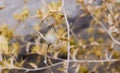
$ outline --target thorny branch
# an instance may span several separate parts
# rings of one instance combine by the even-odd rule
[[[118,24],[115,18],[114,17],[112,10],[112,8],[111,4],[109,4],[104,0],[103,1],[104,3],[111,16],[115,25],[118,26]]]
[[[67,34],[68,36],[67,37],[68,41],[70,40],[70,26],[68,21],[66,12],[65,7],[65,0],[62,0],[62,5],[64,16],[67,28]],[[68,73],[69,64],[70,58],[70,43],[69,41],[68,43],[67,52],[68,52],[67,57],[67,64],[66,73]]]
[[[93,19],[97,21],[100,26],[106,31],[114,43],[118,44],[119,46],[120,44],[120,42],[113,37],[112,34],[112,30],[109,30],[108,32],[108,30],[101,21],[98,20],[89,10],[86,4],[84,2],[84,5],[89,13],[93,18]]]
[[[69,63],[76,63],[74,62],[79,63],[100,63],[109,62],[113,62],[120,61],[120,59],[114,59],[106,60],[102,59],[104,60],[69,60]],[[11,67],[3,67],[0,69],[14,69],[21,70],[25,70],[25,72],[24,73],[31,71],[35,71],[40,70],[38,71],[43,70],[48,68],[46,67],[36,68],[32,69],[26,68],[21,67],[23,68],[13,66]],[[58,63],[53,64],[47,67],[52,67],[63,64],[63,63],[68,60],[62,59],[61,59],[62,61]],[[58,58],[48,57],[51,58],[59,60],[58,59]]]
[[[69,63],[72,63],[70,62],[75,63],[73,62],[82,63],[94,63],[98,62],[96,63],[101,62],[99,63],[108,62],[113,62],[120,61],[120,59],[113,59],[109,58],[104,60],[105,59],[97,60],[79,60],[75,59],[71,60],[70,57],[70,49],[71,45],[70,47],[70,42],[68,42],[67,51],[68,51],[67,55],[67,57],[68,55],[67,60],[59,58],[56,58],[48,56],[46,57],[59,60],[61,60],[61,62],[50,65],[48,67],[34,68],[35,69],[23,68],[22,66],[22,68],[14,66],[10,67],[1,67],[1,69],[12,69],[25,70],[25,72],[34,71],[46,69],[49,67],[51,67],[63,64],[63,62],[67,62],[67,64],[66,73],[68,73]],[[100,21],[90,12],[89,12],[93,18],[94,19],[98,22],[101,26],[108,34],[114,43],[119,44],[120,46],[120,42],[113,37],[112,34],[112,30],[109,30],[108,32],[108,30],[101,21]],[[65,5],[64,1],[66,0],[62,0],[62,6],[65,20],[67,28],[67,32],[68,36],[67,34],[67,39],[70,40],[70,26],[68,21],[67,16],[65,9]],[[42,33],[38,32],[45,41],[46,39]],[[85,5],[88,11],[89,11],[89,8],[88,10],[87,5]]]

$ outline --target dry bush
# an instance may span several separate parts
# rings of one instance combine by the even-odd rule
[[[96,5],[94,4],[95,0],[91,0],[87,2],[84,2],[84,0],[77,0],[76,2],[81,5],[80,10],[83,11],[79,16],[80,17],[77,18],[82,19],[82,17],[91,16],[90,23],[87,25],[91,25],[89,27],[85,29],[81,29],[80,31],[74,32],[75,29],[76,31],[76,27],[73,22],[72,26],[68,21],[68,17],[64,6],[65,5],[64,0],[56,2],[52,2],[48,4],[46,4],[44,0],[41,0],[42,4],[43,2],[43,7],[37,10],[34,16],[30,16],[30,12],[27,8],[23,10],[24,11],[18,14],[14,14],[14,16],[18,22],[23,22],[29,17],[41,19],[39,24],[34,26],[33,28],[35,33],[31,35],[24,36],[19,36],[13,35],[13,30],[14,32],[16,28],[12,30],[11,30],[6,26],[1,26],[0,29],[0,69],[1,73],[27,73],[36,72],[46,73],[46,70],[47,71],[55,73],[64,73],[62,72],[71,73],[119,73],[120,71],[120,65],[119,67],[120,59],[119,46],[120,44],[119,39],[119,35],[120,13],[119,15],[120,10],[119,7],[120,3],[115,0],[103,0],[101,4],[102,5]],[[46,25],[44,24],[47,23]]]

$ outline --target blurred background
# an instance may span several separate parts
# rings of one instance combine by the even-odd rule
[[[0,25],[3,25],[4,24],[9,26],[9,28],[13,28],[17,27],[17,28],[14,33],[18,35],[25,35],[33,33],[32,27],[40,22],[39,19],[30,17],[28,18],[23,22],[19,23],[14,17],[14,15],[19,13],[23,11],[26,7],[27,8],[30,10],[30,16],[34,16],[34,14],[36,11],[36,10],[41,8],[42,5],[43,7],[41,0],[0,0],[0,8],[1,6],[0,13]],[[83,20],[79,21],[79,15],[82,11],[80,9],[80,4],[76,3],[75,0],[65,0],[65,8],[68,15],[70,21],[73,22],[74,26],[78,25],[79,23],[83,23],[80,25],[79,24],[80,28],[81,26],[82,28],[82,24],[84,28],[84,26],[86,26],[90,25],[86,22],[84,22],[89,20],[91,19],[87,17],[87,20],[85,17]],[[100,0],[96,0],[94,3],[94,4],[99,5],[100,5],[102,1]],[[53,2],[58,0],[45,0],[45,3],[48,3]],[[78,19],[77,20],[77,21],[74,20]],[[85,25],[83,25],[83,24],[87,24]],[[88,0],[84,0],[86,1]]]

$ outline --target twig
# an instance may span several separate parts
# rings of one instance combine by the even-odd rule
[[[119,45],[120,45],[120,42],[113,37],[111,33],[113,31],[111,30],[109,31],[107,31],[110,37],[113,41],[114,42]]]
[[[25,72],[23,73],[32,71],[36,71],[40,70],[38,71],[46,69],[49,67],[49,68],[52,67],[63,64],[64,61],[68,61],[64,59],[61,59],[62,62],[56,63],[51,65],[47,67],[35,68],[36,69],[23,68],[22,66],[22,68],[14,66],[10,67],[1,67],[1,70],[6,69],[12,69],[25,70]],[[109,62],[113,62],[120,61],[120,59],[106,59],[108,60],[104,59],[106,60],[69,60],[70,63],[75,63],[73,62],[82,63],[98,63]],[[53,57],[48,57],[51,58]],[[54,59],[55,59],[55,58],[54,57]],[[56,57],[56,59],[57,59],[57,58]]]
[[[38,34],[39,33],[42,38],[46,41],[46,39],[44,35],[40,32],[35,30]]]
[[[84,60],[72,59],[74,60],[70,59],[69,62],[74,62],[83,63],[87,62],[85,63],[91,63],[104,62],[111,62],[120,61],[120,59],[107,59],[95,60]],[[64,61],[68,61],[66,59],[56,58],[52,58],[54,57],[46,56],[52,59],[53,59]]]
[[[48,49],[50,45],[48,41],[47,43],[48,40],[46,38],[41,32],[34,30],[35,32],[39,33],[42,38],[46,41],[48,46],[47,47],[45,51],[45,56],[44,63],[46,64],[47,68],[50,72],[51,73],[53,73],[49,66],[47,62],[47,55]],[[50,24],[46,27],[48,27],[53,24]]]
[[[106,59],[108,60],[104,59],[106,60],[70,60],[70,62],[76,62],[81,63],[85,62],[89,63],[87,62],[92,63],[94,63],[103,62],[101,63],[106,62],[111,62],[120,61],[120,59]]]
[[[79,41],[79,40],[75,33],[74,33],[72,29],[70,29],[71,34],[75,39],[78,43]]]
[[[104,0],[103,1],[104,3],[111,16],[113,20],[113,21],[117,27],[118,25],[115,18],[114,17],[112,10],[111,8],[110,10],[110,5],[112,8],[111,4],[109,4]]]
[[[47,53],[50,45],[48,43],[48,45],[45,51],[45,56],[44,63],[46,64],[47,68],[50,72],[51,73],[53,73],[49,66],[47,62]]]
[[[93,18],[93,19],[97,21],[100,26],[105,30],[112,40],[114,42],[119,45],[120,45],[120,42],[113,37],[111,33],[112,29],[111,31],[108,31],[106,27],[104,26],[102,22],[97,19],[89,10],[87,6],[87,5],[84,4],[85,7],[86,5],[86,8],[89,13]]]
[[[23,68],[17,67],[3,67],[0,69],[16,69],[21,70],[25,70],[26,72],[35,71],[40,70],[38,71],[43,70],[48,68],[46,67],[37,68],[33,69],[25,68],[21,67]],[[56,63],[49,66],[47,67],[53,67],[59,65],[63,63],[63,60],[62,62]]]
[[[49,47],[49,43],[48,46],[45,51],[45,56],[44,63],[46,64],[47,68],[50,72],[51,73],[53,73],[49,66],[47,62],[47,58],[46,55],[47,57],[47,52]],[[39,33],[42,38],[46,41],[47,41],[44,35],[40,32],[35,30],[38,34]]]
[[[70,40],[70,26],[68,21],[67,16],[65,9],[65,5],[64,7],[65,3],[63,2],[66,0],[62,0],[62,5],[64,16],[67,28],[67,39]],[[68,42],[67,53],[68,51],[67,56],[68,56],[67,59],[67,64],[66,73],[68,73],[69,64],[70,56],[70,42]]]

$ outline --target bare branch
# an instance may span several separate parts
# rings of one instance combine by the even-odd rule
[[[84,60],[72,59],[74,60],[70,59],[69,62],[75,62],[82,63],[86,63],[84,62],[89,63],[89,62],[92,63],[96,63],[99,62],[97,63],[102,62],[113,62],[120,61],[120,59],[107,59],[95,60]],[[59,60],[64,61],[68,61],[66,59],[56,58],[55,58],[48,56],[50,58]]]
[[[53,67],[59,65],[63,63],[63,61],[55,64],[53,64],[47,67],[44,67],[32,69],[26,68],[14,67],[3,67],[0,69],[16,69],[21,70],[25,70],[25,72],[34,71],[47,69],[49,67]]]
[[[90,62],[88,63],[92,62],[90,63],[102,62],[100,63],[107,62],[111,62],[120,61],[120,59],[106,59],[108,60],[104,59],[106,60],[70,60],[70,62],[76,62],[80,63],[87,62],[87,63]]]
[[[35,32],[39,33],[42,38],[46,41],[46,38],[45,37],[41,32],[37,31]]]
[[[68,21],[67,16],[65,9],[65,0],[62,0],[62,5],[64,16],[67,28],[67,39],[70,40],[70,26]],[[70,42],[68,42],[67,53],[68,51],[67,58],[67,64],[66,73],[68,73],[69,64],[70,56]]]
[[[98,20],[89,10],[86,4],[83,5],[87,7],[86,8],[91,16],[92,16],[94,20],[96,20],[101,27],[105,30],[112,40],[114,42],[119,45],[120,45],[120,42],[113,37],[111,33],[112,30],[108,31],[108,30],[101,21]]]

